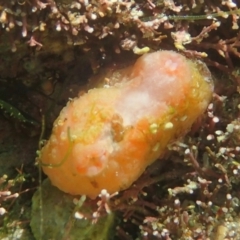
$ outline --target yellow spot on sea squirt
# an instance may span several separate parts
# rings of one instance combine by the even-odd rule
[[[211,75],[205,64],[199,61],[192,61],[173,51],[159,51],[154,53],[149,53],[140,57],[133,66],[114,74],[114,84],[104,87],[92,89],[82,96],[71,100],[61,112],[54,124],[51,137],[40,153],[40,159],[43,164],[43,170],[49,177],[52,183],[63,191],[74,195],[85,194],[92,198],[96,197],[102,189],[106,189],[110,194],[127,188],[142,174],[146,167],[164,153],[167,145],[186,133],[194,122],[205,110],[211,98],[213,88]],[[107,75],[110,82],[112,77]],[[53,166],[49,168],[46,164]]]

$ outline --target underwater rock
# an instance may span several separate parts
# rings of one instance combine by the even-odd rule
[[[112,229],[114,221],[114,214],[109,214],[106,216],[100,217],[97,222],[93,224],[91,220],[85,219],[76,219],[74,216],[76,206],[73,202],[74,199],[71,195],[64,193],[57,188],[51,185],[49,179],[46,179],[41,186],[42,190],[42,194],[40,194],[40,190],[36,191],[32,199],[32,207],[31,220],[30,225],[33,233],[36,240],[44,239],[45,240],[55,239],[62,240],[88,240],[97,239],[108,240],[112,238],[110,233]],[[81,207],[81,212],[84,214],[92,214],[92,210],[88,207]],[[41,210],[40,206],[42,206],[42,216],[41,214]]]
[[[186,58],[180,54],[172,51],[159,51],[141,56],[133,66],[106,74],[102,81],[105,85],[90,90],[85,94],[68,102],[67,106],[62,111],[54,123],[51,137],[40,153],[39,159],[44,171],[48,176],[53,184],[63,191],[74,195],[85,194],[92,198],[96,197],[102,189],[106,189],[109,193],[113,193],[128,188],[143,172],[148,165],[164,154],[168,144],[187,133],[193,123],[205,110],[212,96],[213,86],[211,75],[205,64],[198,60],[194,61]]]

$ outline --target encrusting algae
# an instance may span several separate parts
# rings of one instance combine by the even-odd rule
[[[114,73],[108,77],[108,85],[92,89],[85,94],[68,102],[67,106],[61,111],[60,115],[55,121],[51,137],[40,153],[40,161],[43,167],[43,171],[48,175],[53,185],[65,192],[75,195],[85,194],[92,198],[96,197],[102,189],[106,189],[110,194],[127,188],[140,176],[148,165],[164,154],[167,145],[186,133],[194,122],[205,110],[212,96],[213,86],[211,75],[205,64],[198,60],[192,61],[173,51],[159,51],[141,56],[132,67]]]

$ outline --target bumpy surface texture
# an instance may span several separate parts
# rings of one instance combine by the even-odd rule
[[[146,167],[164,153],[167,145],[186,133],[190,128],[192,124],[205,110],[211,98],[213,87],[210,73],[204,64],[199,61],[192,61],[177,53],[170,51],[161,51],[147,54],[139,58],[133,66],[106,75],[108,85],[90,90],[82,96],[71,100],[61,112],[59,117],[55,121],[51,137],[42,150],[40,156],[44,171],[49,177],[53,184],[65,192],[72,194],[85,194],[93,198],[97,196],[103,188],[111,193],[128,188],[142,173]]]

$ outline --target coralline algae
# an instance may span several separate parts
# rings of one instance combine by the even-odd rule
[[[85,194],[94,199],[104,188],[110,193],[128,188],[142,173],[148,165],[163,155],[168,144],[182,136],[188,131],[195,120],[204,112],[211,98],[213,87],[211,75],[205,64],[198,60],[192,61],[173,51],[159,51],[141,56],[132,67],[106,74],[108,85],[90,90],[82,96],[69,101],[54,123],[52,134],[49,140],[40,152],[40,160],[43,166],[43,170],[49,177],[52,183],[63,191],[74,195]]]

